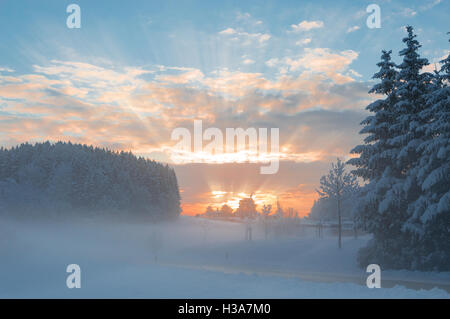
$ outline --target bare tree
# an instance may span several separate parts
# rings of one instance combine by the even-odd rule
[[[332,164],[328,175],[322,176],[320,180],[320,186],[317,191],[320,197],[320,198],[334,200],[337,206],[338,224],[338,245],[340,249],[342,246],[342,237],[341,204],[343,200],[355,192],[359,187],[356,176],[345,171],[345,163],[338,158],[337,157],[337,162]]]

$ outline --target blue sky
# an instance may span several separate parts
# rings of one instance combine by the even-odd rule
[[[404,27],[412,24],[422,45],[421,54],[432,62],[428,69],[449,53],[449,0],[397,1],[115,1],[50,1],[0,0],[0,146],[11,146],[23,142],[67,140],[133,152],[157,160],[174,163],[174,143],[170,134],[176,126],[192,129],[194,119],[202,119],[204,127],[280,128],[280,173],[264,178],[258,174],[259,165],[239,163],[239,156],[212,168],[210,160],[221,163],[222,159],[202,154],[191,154],[176,166],[182,190],[184,208],[194,214],[211,201],[211,194],[229,194],[220,200],[238,201],[240,194],[255,193],[261,200],[279,197],[305,214],[316,196],[314,190],[319,180],[336,157],[348,158],[350,149],[362,141],[359,122],[366,116],[365,106],[376,98],[368,94],[382,49],[393,49],[393,61],[401,62],[397,54],[403,47]],[[66,7],[73,2],[81,7],[81,29],[68,29]],[[373,2],[381,7],[381,29],[368,29],[366,7]]]
[[[1,48],[1,61],[18,72],[30,70],[31,65],[45,60],[75,58],[88,62],[102,58],[117,64],[142,66],[156,64],[199,68],[205,71],[211,71],[219,67],[240,68],[244,70],[271,73],[265,62],[271,58],[298,54],[306,47],[326,47],[335,50],[353,50],[359,52],[359,58],[353,62],[352,67],[365,78],[369,78],[375,69],[373,62],[379,57],[381,48],[392,49],[397,53],[401,46],[402,26],[410,24],[416,28],[420,39],[426,48],[423,53],[431,59],[440,57],[447,48],[445,32],[450,28],[448,22],[449,2],[444,0],[439,3],[435,0],[423,1],[211,1],[129,1],[125,6],[122,1],[18,1],[2,0],[0,4]],[[228,28],[234,28],[243,32],[269,34],[271,38],[266,45],[259,47],[253,45],[243,46],[216,36],[219,32]],[[70,3],[78,3],[82,11],[82,28],[78,30],[68,29],[65,24],[66,15],[65,8]],[[365,23],[368,14],[365,10],[370,3],[377,3],[381,9],[382,29],[368,29]],[[307,32],[289,33],[290,26],[302,21],[323,21],[324,27]],[[250,65],[241,65],[243,55],[256,62]],[[301,46],[294,44],[307,38],[312,40],[309,44]],[[361,29],[350,33],[346,31],[355,25]]]

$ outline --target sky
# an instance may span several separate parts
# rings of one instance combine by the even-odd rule
[[[168,163],[174,167],[179,181],[184,215],[200,213],[210,204],[217,206],[226,203],[235,208],[241,198],[252,195],[259,207],[279,200],[284,207],[292,207],[305,216],[315,200],[320,177],[325,174],[336,157],[349,158],[349,151],[362,141],[360,121],[366,116],[365,106],[377,97],[368,94],[382,49],[393,50],[393,61],[398,62],[406,25],[413,25],[422,45],[420,53],[431,62],[428,70],[433,70],[437,62],[449,52],[448,38],[450,5],[448,0],[396,1],[166,1],[34,1],[0,0],[0,146],[8,147],[25,142],[50,141],[69,141],[134,152],[138,155]],[[227,157],[191,152],[179,159],[172,136],[174,128],[193,130],[194,120],[201,120],[204,128],[217,128],[223,132],[228,128],[279,128],[280,162],[278,173],[270,175],[259,174],[260,162],[247,163],[245,153]],[[81,8],[81,28],[68,28],[66,7],[74,2]],[[375,3],[380,7],[381,28],[368,28],[366,7]]]

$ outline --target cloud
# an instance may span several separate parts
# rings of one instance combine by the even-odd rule
[[[244,25],[251,27],[257,26],[261,26],[263,23],[263,21],[255,18],[249,13],[248,12],[242,13],[243,12],[238,12],[236,15],[236,21],[241,24]]]
[[[311,43],[312,39],[310,38],[306,38],[296,41],[296,45],[300,46],[305,45]]]
[[[237,40],[241,40],[243,45],[249,45],[253,43],[255,41],[260,44],[263,44],[267,42],[271,37],[271,35],[267,33],[251,33],[242,31],[238,31],[235,29],[231,28],[227,28],[219,32],[219,35],[228,36],[233,36],[232,39]]]
[[[280,73],[284,74],[290,72],[308,70],[314,73],[323,73],[327,75],[329,79],[337,83],[342,83],[354,81],[352,77],[344,75],[344,71],[348,70],[349,65],[358,57],[358,53],[352,50],[346,50],[338,52],[334,52],[327,48],[305,48],[303,54],[293,57],[286,57],[282,59],[276,58],[269,59],[266,63],[269,67],[279,67]]]
[[[336,53],[332,52],[330,49],[324,48],[316,48],[314,49],[305,49],[306,54],[300,59],[292,62],[294,67],[301,65],[311,70],[316,71],[322,72],[343,71],[358,57],[358,53],[352,50],[347,50]]]
[[[264,74],[225,69],[220,69],[205,73],[196,68],[163,66],[154,66],[150,68],[105,66],[69,61],[53,61],[46,65],[35,65],[33,74],[8,74],[9,81],[0,80],[0,124],[2,128],[1,145],[10,146],[27,141],[60,140],[91,144],[118,150],[130,150],[139,155],[171,163],[174,158],[176,142],[171,140],[171,131],[178,126],[193,130],[193,119],[203,119],[203,128],[216,127],[223,131],[228,127],[280,128],[280,170],[273,176],[259,174],[260,163],[237,163],[211,164],[217,159],[211,154],[187,154],[184,164],[175,165],[182,193],[185,212],[200,212],[211,202],[211,190],[226,191],[232,201],[236,193],[242,192],[279,197],[287,207],[291,206],[306,215],[315,197],[314,187],[328,168],[328,163],[337,156],[344,157],[353,146],[361,142],[359,123],[366,115],[362,109],[374,98],[367,95],[368,84],[356,81],[333,81],[337,74],[346,72],[356,75],[348,67],[358,54],[348,51],[335,52],[328,49],[308,49],[298,58],[273,58],[265,63],[274,67],[286,67],[288,72],[269,80]],[[289,62],[296,70],[291,72]]]
[[[276,58],[272,58],[268,60],[264,63],[268,66],[271,67],[273,67],[277,65],[281,62],[280,59]]]
[[[362,76],[361,74],[352,69],[349,69],[349,73],[353,76],[361,78]]]
[[[315,21],[308,21],[304,20],[297,24],[292,24],[291,27],[291,31],[294,32],[299,32],[308,31],[313,29],[325,27],[323,22],[319,20]]]
[[[349,27],[346,32],[347,33],[351,33],[356,31],[360,29],[360,27],[358,26],[351,26],[353,27]]]
[[[0,72],[14,72],[14,70],[10,68],[6,67],[0,67]]]
[[[254,64],[255,62],[254,60],[247,58],[248,59],[244,59],[242,63],[246,65]]]
[[[245,13],[238,12],[236,16],[237,19],[240,20],[245,20],[251,18],[251,14],[247,12]]]
[[[258,40],[261,43],[267,41],[271,38],[271,35],[267,34],[260,34],[262,35],[257,34]]]
[[[225,29],[219,32],[219,34],[228,35],[236,34],[238,32],[234,29],[232,28],[228,28],[226,29]]]
[[[0,140],[2,144],[7,145],[36,140],[68,140],[126,150],[132,150],[136,153],[170,161],[175,143],[169,138],[174,127],[191,127],[193,119],[202,119],[206,125],[224,129],[228,127],[281,127],[281,160],[305,162],[327,159],[328,154],[349,151],[338,141],[353,141],[345,127],[353,127],[341,119],[335,121],[340,129],[323,128],[331,111],[361,109],[370,102],[366,87],[355,81],[341,81],[345,71],[357,75],[347,68],[357,54],[348,51],[336,52],[326,49],[307,49],[303,55],[296,58],[271,59],[265,63],[274,67],[286,67],[288,72],[269,80],[264,74],[224,69],[204,73],[198,69],[185,67],[155,66],[150,70],[139,67],[127,67],[103,66],[73,61],[63,61],[55,60],[46,65],[34,65],[34,73],[18,75],[13,72],[6,79],[0,78],[0,104],[2,108],[0,119],[3,134]],[[303,121],[314,114],[318,121],[312,124]],[[358,126],[360,118],[344,116]],[[303,113],[318,109],[328,110],[324,113]]]
[[[413,10],[415,9],[408,8],[404,8],[401,12],[402,15],[406,17],[415,17],[413,16],[417,15],[417,11]]]
[[[447,52],[447,53],[439,57],[435,58],[429,60],[430,62],[427,66],[423,67],[422,72],[427,72],[434,73],[434,71],[438,71],[440,68],[441,67],[440,62],[441,61],[445,59],[449,56],[450,52]]]
[[[178,74],[174,75],[163,75],[156,77],[160,80],[164,82],[169,82],[179,84],[184,84],[195,81],[199,81],[203,79],[204,75],[200,70],[192,68],[186,68],[181,70],[182,72]]]

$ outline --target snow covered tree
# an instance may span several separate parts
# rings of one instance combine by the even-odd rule
[[[356,166],[355,174],[364,178],[368,182],[364,187],[357,208],[360,212],[360,221],[364,228],[374,235],[373,240],[358,254],[361,267],[374,262],[388,268],[432,269],[431,265],[436,266],[446,264],[449,268],[448,255],[448,208],[445,204],[449,188],[448,157],[448,92],[445,93],[445,59],[441,71],[444,75],[434,75],[421,71],[428,63],[427,59],[421,58],[418,51],[421,46],[417,40],[412,27],[407,26],[407,35],[403,40],[407,47],[398,53],[404,58],[401,65],[387,64],[386,52],[383,52],[382,61],[378,65],[382,69],[374,76],[382,81],[370,91],[385,95],[385,99],[376,101],[367,108],[374,113],[361,123],[365,126],[361,134],[369,134],[365,139],[365,144],[354,148],[352,152],[360,155],[359,159],[352,159],[348,163]]]
[[[320,186],[317,191],[320,198],[335,201],[338,219],[338,247],[342,248],[342,217],[341,206],[343,199],[350,196],[355,193],[359,186],[358,187],[357,177],[354,175],[345,171],[345,163],[338,158],[336,163],[332,163],[331,168],[328,174],[320,178]]]
[[[123,152],[116,152],[85,145],[59,142],[55,143],[45,142],[32,145],[27,143],[8,149],[0,148],[0,200],[3,204],[0,214],[35,216],[65,216],[70,214],[91,216],[102,214],[118,217],[120,213],[122,218],[171,219],[180,215],[180,198],[176,176],[171,167]]]
[[[411,175],[415,176],[420,190],[420,197],[409,206],[409,218],[404,228],[414,233],[416,237],[415,244],[417,248],[412,260],[413,268],[446,270],[450,269],[450,234],[449,230],[450,220],[450,91],[450,55],[445,59],[439,62],[442,64],[440,71],[435,73],[431,92],[425,96],[426,100],[426,107],[419,114],[425,122],[420,128],[423,137],[422,142],[417,148],[421,155],[419,163],[411,171]]]
[[[368,92],[379,94],[386,98],[376,100],[365,108],[374,114],[369,116],[360,123],[365,126],[360,132],[360,134],[369,134],[364,140],[365,144],[354,148],[351,153],[360,155],[359,157],[350,159],[347,163],[357,167],[352,172],[365,180],[381,177],[386,168],[391,166],[395,159],[391,150],[393,147],[389,145],[388,141],[391,136],[390,131],[390,127],[396,122],[395,113],[393,109],[397,100],[395,92],[398,73],[395,68],[395,64],[391,60],[391,55],[392,51],[386,51],[382,50],[381,62],[377,64],[381,69],[372,78],[382,80]]]
[[[396,235],[400,233],[402,221],[395,207],[381,211],[382,203],[388,190],[394,190],[393,185],[400,180],[399,174],[401,170],[397,168],[397,155],[400,151],[391,142],[392,138],[398,135],[393,130],[393,125],[399,121],[399,115],[395,108],[397,102],[398,74],[395,63],[391,61],[391,51],[382,51],[381,61],[376,65],[381,68],[372,78],[381,80],[368,92],[381,95],[381,98],[373,102],[366,107],[372,114],[360,123],[364,126],[359,134],[367,134],[363,145],[359,145],[350,151],[354,154],[359,154],[359,158],[352,158],[347,163],[356,167],[352,172],[363,179],[368,183],[361,189],[361,196],[355,207],[357,221],[362,228],[374,234],[374,240],[370,243],[368,248],[364,249],[360,252],[359,260],[362,265],[369,263],[379,263],[387,258],[379,257],[388,248],[396,245]]]
[[[398,120],[391,126],[393,134],[389,141],[398,151],[396,161],[396,174],[400,179],[398,186],[402,188],[405,203],[401,206],[407,206],[420,196],[420,188],[416,179],[416,173],[414,169],[417,165],[421,157],[421,153],[418,146],[426,140],[423,127],[427,122],[427,118],[422,116],[427,108],[426,97],[432,88],[430,84],[432,76],[430,73],[421,73],[423,67],[429,64],[427,59],[420,57],[418,51],[421,46],[418,42],[411,26],[407,26],[408,35],[402,40],[406,44],[406,48],[400,51],[399,55],[404,57],[402,62],[399,66],[397,95],[398,99],[395,105],[395,111],[398,116]],[[393,195],[388,193],[388,199],[394,201],[398,201]]]
[[[412,261],[417,251],[417,237],[411,229],[405,226],[410,216],[411,205],[420,195],[420,188],[416,179],[415,167],[417,167],[421,154],[418,147],[424,140],[422,127],[427,121],[419,115],[426,107],[425,95],[430,91],[430,73],[422,73],[422,68],[428,64],[427,60],[420,57],[418,51],[421,46],[417,40],[412,27],[407,26],[407,35],[403,40],[407,47],[399,52],[403,59],[402,63],[397,66],[398,72],[395,91],[396,101],[393,108],[395,115],[395,122],[390,125],[388,144],[391,148],[389,150],[393,160],[389,169],[385,170],[381,178],[375,181],[375,187],[369,191],[369,196],[373,196],[377,199],[375,204],[377,216],[373,220],[371,230],[374,234],[373,250],[364,258],[366,263],[371,263],[370,259],[376,260],[388,267],[397,268],[413,268]]]

